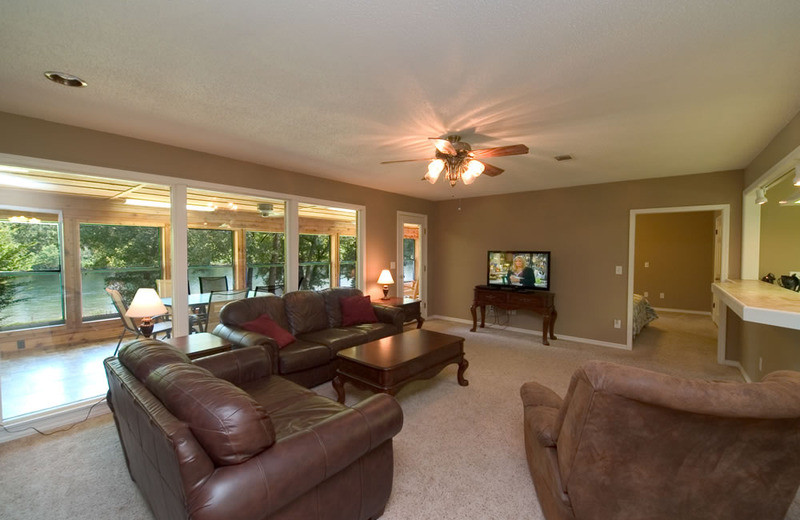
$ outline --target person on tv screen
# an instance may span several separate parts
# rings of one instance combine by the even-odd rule
[[[532,268],[527,266],[527,262],[523,256],[518,255],[514,257],[512,266],[508,271],[507,276],[509,283],[514,285],[531,286],[535,286],[535,274]]]

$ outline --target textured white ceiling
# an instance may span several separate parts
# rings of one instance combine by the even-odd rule
[[[796,0],[744,1],[583,0],[533,1],[440,0],[317,2],[148,0],[113,2],[106,0],[5,0],[0,11],[0,110],[203,151],[432,200],[744,168],[800,109],[800,2]],[[381,165],[382,160],[433,157],[428,137],[459,133],[476,148],[523,143],[530,147],[530,155],[496,158],[489,162],[507,171],[497,178],[482,177],[469,187],[421,183],[425,162]],[[46,81],[43,71],[58,70],[82,77],[90,86],[72,90]],[[555,162],[554,155],[573,154],[572,162]]]

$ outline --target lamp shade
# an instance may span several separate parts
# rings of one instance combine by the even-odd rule
[[[381,270],[381,272],[379,277],[377,281],[378,284],[394,284],[394,281],[390,271],[387,269]]]
[[[167,310],[154,288],[139,288],[136,293],[126,313],[126,315],[132,318],[149,318],[167,313]]]

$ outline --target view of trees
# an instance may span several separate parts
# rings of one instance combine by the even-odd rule
[[[330,268],[331,262],[330,239],[330,235],[299,234],[299,251],[300,289],[311,289],[316,290],[326,288],[331,286],[331,277]]]
[[[357,255],[357,237],[353,236],[339,236],[339,267],[340,265],[339,282],[340,286],[345,287],[355,287]]]
[[[280,289],[282,294],[285,281],[285,242],[283,233],[246,231],[246,262],[248,269],[248,278],[247,283],[249,287],[267,286],[276,289]]]
[[[0,318],[0,326],[7,316],[2,311],[14,304],[26,300],[17,291],[19,284],[18,279],[19,273],[39,271],[60,271],[59,232],[57,223],[29,223],[1,222],[0,227]],[[30,244],[37,244],[36,248],[31,248]],[[61,288],[55,288],[59,295]]]
[[[126,304],[130,303],[137,289],[141,287],[155,287],[155,280],[161,277],[161,228],[156,227],[91,224],[80,224],[81,268],[84,280],[93,272],[104,273],[104,285],[118,290]],[[108,297],[101,295],[104,301]]]

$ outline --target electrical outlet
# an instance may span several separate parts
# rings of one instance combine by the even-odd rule
[[[516,311],[517,313],[516,309],[512,309],[510,312],[511,315],[516,315]]]
[[[622,266],[619,265],[615,267],[615,272],[617,275],[621,275],[623,273],[623,269]]]
[[[643,294],[643,295],[645,298],[649,297],[649,292],[645,291]]]
[[[649,268],[650,264],[649,261],[645,261],[644,263],[644,267],[647,268]]]
[[[664,299],[665,297],[665,293],[661,292],[659,297],[661,298],[659,299]]]
[[[621,320],[619,319],[615,319],[614,322],[614,328],[618,329],[621,328]]]

